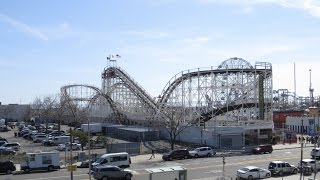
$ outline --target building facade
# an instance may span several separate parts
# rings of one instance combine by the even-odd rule
[[[30,105],[29,105],[9,104],[7,105],[0,105],[0,119],[4,119],[8,121],[15,121],[20,122],[18,121],[23,121],[28,120],[31,109]]]

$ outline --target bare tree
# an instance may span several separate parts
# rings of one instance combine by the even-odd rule
[[[57,101],[55,97],[51,96],[48,96],[43,99],[43,110],[42,115],[45,121],[46,127],[46,135],[48,131],[48,126],[49,120],[52,120],[54,116],[54,110],[56,102]]]
[[[39,119],[40,120],[41,120],[43,112],[44,106],[43,100],[40,98],[38,97],[37,96],[31,105],[31,116],[32,116]]]
[[[72,122],[70,122],[70,125],[72,125],[76,126],[80,124],[85,121],[88,117],[88,113],[86,108],[85,106],[81,106],[81,103],[77,102],[78,101],[73,101],[69,99],[66,99],[66,104],[68,116],[69,114],[72,118]]]
[[[165,124],[164,122],[165,127],[164,127],[168,133],[169,137],[169,142],[172,150],[174,149],[174,145],[175,145],[177,141],[177,137],[184,131],[188,128],[192,126],[190,125],[192,124],[184,122],[184,113],[183,109],[179,108],[171,108],[169,112],[166,112],[166,115],[167,113]]]
[[[58,131],[62,130],[61,129],[61,125],[63,121],[65,116],[66,116],[68,110],[66,98],[65,100],[64,96],[58,95],[57,101],[55,102],[54,107],[54,116],[58,125]]]
[[[24,113],[23,117],[23,121],[25,121],[26,122],[31,120],[32,115],[32,111],[31,106],[28,106],[25,113]]]
[[[47,96],[42,99],[38,97],[36,98],[31,106],[31,115],[39,119],[39,121],[40,121],[44,120],[46,127],[46,132],[47,134],[49,120],[54,120],[55,111],[56,109],[55,105],[57,102],[57,98],[54,96]]]

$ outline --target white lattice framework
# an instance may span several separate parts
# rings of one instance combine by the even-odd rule
[[[231,58],[221,63],[218,67],[202,68],[194,69],[180,72],[169,81],[156,101],[131,77],[122,69],[114,65],[109,65],[102,73],[102,86],[101,90],[92,86],[69,86],[63,89],[67,90],[69,95],[74,100],[81,100],[86,101],[98,96],[95,108],[94,115],[103,117],[108,116],[112,119],[123,118],[117,122],[131,124],[146,124],[153,120],[163,121],[163,115],[172,110],[182,110],[184,115],[183,122],[199,124],[206,122],[210,125],[212,119],[216,119],[222,120],[224,124],[237,124],[241,125],[248,121],[271,121],[272,107],[272,68],[270,63],[262,62],[258,62],[253,66],[246,61],[240,58]]]
[[[223,115],[225,122],[236,122],[252,120],[262,120],[271,121],[272,89],[272,71],[271,64],[267,63],[256,63],[255,68],[246,61],[239,58],[232,58],[225,61],[217,68],[213,67],[184,71],[176,75],[168,82],[161,95],[160,101],[158,102],[159,112],[168,112],[173,109],[183,109],[185,116],[183,121],[186,123],[193,122],[209,121],[219,116]]]
[[[68,85],[61,87],[61,93],[64,100],[68,101],[68,103],[72,105],[76,105],[83,109],[89,113],[90,118],[98,118],[110,121],[123,123],[124,120],[121,115],[118,111],[116,105],[112,100],[111,98],[106,95],[102,93],[100,89],[94,86],[87,85],[81,84],[71,84],[73,85]]]
[[[125,71],[119,67],[113,66],[109,66],[103,71],[102,76],[102,92],[110,97],[117,105],[118,110],[123,114],[124,114],[129,124],[146,124],[154,116],[155,112],[155,103],[152,97],[135,81]]]

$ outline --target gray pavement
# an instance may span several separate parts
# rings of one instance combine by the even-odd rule
[[[299,143],[294,143],[290,144],[286,143],[287,144],[279,144],[273,145],[273,149],[275,150],[284,149],[299,148],[301,148],[301,144]],[[304,144],[303,147],[314,147],[314,144]]]

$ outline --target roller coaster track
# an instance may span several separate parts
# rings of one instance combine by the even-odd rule
[[[222,108],[212,110],[211,112],[206,112],[208,113],[201,114],[200,119],[202,122],[206,122],[208,121],[215,116],[217,116],[225,113],[229,111],[232,111],[237,110],[243,108],[250,108],[257,107],[258,105],[258,103],[242,103],[244,104],[233,105],[221,107]],[[271,105],[271,103],[268,103],[268,105]]]
[[[102,93],[100,89],[96,87],[88,85],[80,84],[74,84],[70,85],[62,86],[61,91],[66,100],[71,101],[85,101],[89,102],[88,106],[92,105],[95,101],[96,102],[99,97],[103,97],[107,101],[115,115],[116,119],[121,120],[124,118],[120,118],[124,116],[123,114],[119,112],[116,103],[106,94]],[[95,95],[94,95],[90,97],[73,97],[68,93],[68,89],[75,88],[77,87],[82,87],[91,89],[95,91]]]
[[[176,78],[177,75],[172,78],[173,80],[174,78],[173,82],[171,82],[169,81],[164,89],[161,94],[162,94],[160,99],[159,102],[160,107],[159,108],[161,109],[163,105],[167,102],[169,98],[171,93],[174,91],[177,86],[185,80],[191,77],[208,75],[211,74],[219,74],[228,72],[229,73],[240,73],[238,72],[245,73],[250,73],[254,72],[258,74],[262,74],[267,70],[265,69],[227,69],[229,70],[222,69],[224,70],[218,69],[210,69],[212,70],[207,70],[201,71],[191,72],[184,74],[183,73],[180,77]]]
[[[117,76],[118,77],[122,80],[127,88],[128,88],[138,97],[145,103],[154,110],[156,109],[156,104],[152,97],[148,94],[146,90],[140,86],[137,82],[132,79],[125,71],[118,67],[110,67],[106,69],[102,76],[104,77],[102,78],[108,78]]]

